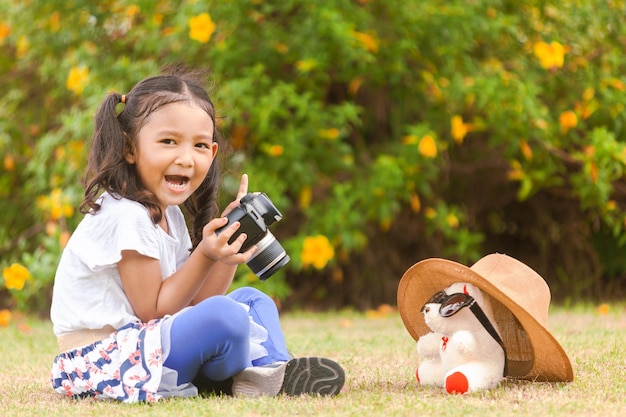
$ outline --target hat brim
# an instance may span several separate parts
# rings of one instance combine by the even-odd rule
[[[433,294],[457,282],[464,282],[474,285],[507,308],[519,322],[530,340],[534,354],[534,359],[527,368],[517,374],[513,365],[510,375],[527,379],[547,381],[573,381],[573,372],[570,361],[562,347],[550,332],[530,314],[516,302],[487,279],[468,267],[446,259],[432,258],[418,262],[406,271],[399,284],[397,296],[398,308],[406,329],[415,340],[431,331],[425,322],[420,309]]]

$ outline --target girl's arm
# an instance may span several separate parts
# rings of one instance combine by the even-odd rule
[[[202,287],[194,298],[191,304],[195,304],[211,296],[218,295],[224,295],[230,287],[238,265],[231,265],[219,262],[212,267],[208,277]],[[236,199],[228,205],[222,214],[222,217],[239,206],[241,198],[247,194],[248,190],[248,178],[247,174],[243,174],[240,183]]]
[[[241,225],[236,221],[218,235],[214,232],[227,223],[227,219],[223,217],[211,221],[204,228],[202,241],[180,268],[163,281],[159,260],[142,255],[135,251],[122,251],[122,259],[117,263],[124,290],[135,313],[143,322],[162,317],[167,314],[173,314],[194,302],[215,294],[224,294],[232,282],[237,265],[248,260],[257,247],[253,247],[244,253],[238,253],[247,236],[243,233],[231,244],[227,243]],[[243,175],[236,201],[230,204],[226,210],[228,212],[238,205],[239,199],[247,192],[247,176]]]
[[[227,244],[230,238],[239,227],[239,222],[235,222],[217,236],[214,231],[227,223],[227,219],[221,218],[210,221],[204,228],[204,236],[202,241],[182,266],[167,279],[163,281],[159,260],[142,255],[135,251],[122,251],[122,259],[117,263],[124,290],[135,313],[143,322],[162,317],[167,314],[173,314],[190,304],[204,284],[213,268],[218,262],[233,265],[244,262],[252,255],[254,247],[242,254],[238,252],[246,238],[245,234],[240,235],[232,244]]]
[[[216,295],[224,295],[231,286],[237,267],[236,265],[230,265],[222,263],[216,263],[211,270],[209,275],[205,282],[191,302],[194,305],[207,298]]]

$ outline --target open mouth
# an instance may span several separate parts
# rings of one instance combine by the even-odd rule
[[[164,177],[166,181],[171,188],[180,189],[184,189],[189,181],[189,178],[185,176],[173,175],[168,175]]]

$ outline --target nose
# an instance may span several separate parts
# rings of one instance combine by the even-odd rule
[[[191,150],[186,147],[181,147],[175,161],[175,164],[182,166],[188,167],[194,165],[194,162]]]

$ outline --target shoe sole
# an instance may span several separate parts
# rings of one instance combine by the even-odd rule
[[[286,366],[282,387],[278,393],[290,396],[296,396],[306,394],[329,396],[337,395],[341,390],[345,381],[345,373],[341,366],[337,363],[329,359],[323,358],[312,357],[308,358],[298,358],[290,360]]]

